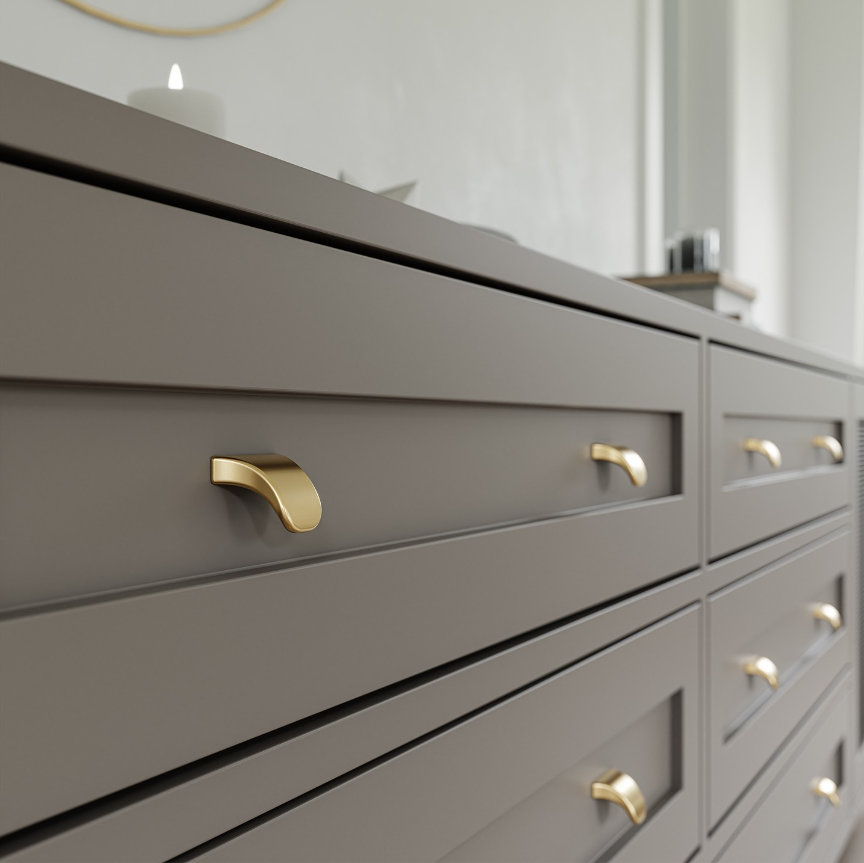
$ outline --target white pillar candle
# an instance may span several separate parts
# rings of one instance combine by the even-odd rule
[[[169,76],[168,88],[151,88],[138,90],[129,94],[127,102],[130,106],[140,109],[209,134],[224,137],[225,131],[225,110],[223,101],[216,95],[205,91],[185,89],[179,65],[174,63]]]

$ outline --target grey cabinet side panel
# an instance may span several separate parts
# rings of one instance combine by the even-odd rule
[[[853,509],[852,552],[852,560],[850,568],[850,617],[853,621],[852,631],[856,634],[856,643],[853,649],[855,673],[853,677],[853,696],[850,700],[853,709],[852,732],[851,738],[853,750],[856,754],[854,761],[857,789],[861,789],[864,784],[864,385],[850,385],[851,409],[849,442],[851,471],[850,482],[850,497]]]

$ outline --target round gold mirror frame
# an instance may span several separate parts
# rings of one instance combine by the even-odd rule
[[[195,37],[215,35],[245,26],[264,17],[273,11],[287,0],[272,0],[256,11],[236,20],[221,24],[196,28],[183,28],[163,27],[129,20],[92,6],[80,0],[59,0],[62,2],[84,13],[112,24],[130,29],[155,35],[179,37]]]

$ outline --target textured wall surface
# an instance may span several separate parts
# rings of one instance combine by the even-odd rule
[[[454,220],[493,227],[512,234],[525,244],[580,265],[614,274],[639,270],[642,209],[641,41],[643,8],[640,0],[545,0],[539,3],[510,0],[291,0],[264,21],[226,35],[196,40],[156,37],[120,29],[86,16],[54,0],[4,0],[0,5],[0,59],[121,102],[132,89],[164,85],[172,62],[180,62],[188,87],[215,91],[227,101],[229,139],[333,177],[343,168],[368,188],[378,189],[413,179],[421,181],[413,203]],[[264,5],[259,0],[93,0],[97,7],[151,23],[185,26],[222,22]]]
[[[861,179],[862,65],[864,45],[864,2],[860,0],[832,0],[827,6],[808,0],[795,0],[790,6],[791,44],[791,260],[791,336],[816,346],[864,362],[864,330],[860,303],[864,303],[864,281],[859,281],[864,263],[864,250],[859,226],[859,183]]]

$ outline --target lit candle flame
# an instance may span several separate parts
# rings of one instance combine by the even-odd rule
[[[182,74],[179,66],[176,62],[171,68],[168,81],[168,88],[174,90],[182,90],[184,86]]]

